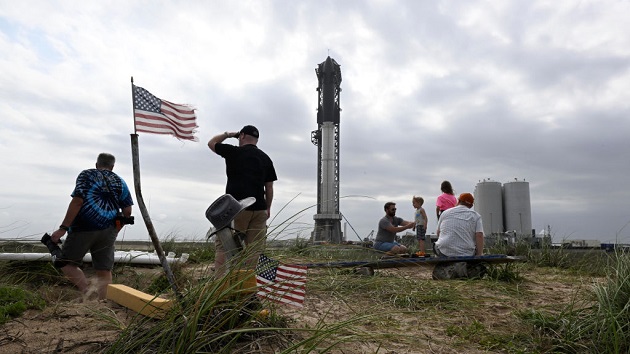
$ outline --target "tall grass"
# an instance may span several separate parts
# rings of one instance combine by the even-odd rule
[[[352,328],[353,323],[363,320],[366,316],[359,314],[348,319],[331,323],[320,322],[314,327],[292,326],[289,318],[280,315],[275,305],[261,302],[256,295],[256,286],[253,272],[246,264],[246,260],[257,247],[246,247],[239,255],[228,262],[230,271],[225,276],[201,275],[196,278],[188,278],[178,286],[182,291],[182,295],[163,319],[159,321],[138,317],[128,325],[106,351],[106,353],[317,353],[325,353],[342,344],[362,338],[364,334]],[[157,280],[150,288],[154,294],[160,290],[168,291],[163,280]]]
[[[596,276],[606,276],[609,263],[610,254],[598,249],[572,249],[551,247],[551,245],[545,244],[540,248],[533,248],[529,242],[521,241],[513,245],[497,244],[492,246],[488,251],[493,254],[505,254],[513,256],[517,256],[526,257],[528,263],[537,267],[542,267],[564,269],[569,270],[576,274]]]
[[[519,313],[520,317],[532,323],[551,344],[553,351],[573,352],[626,353],[630,352],[630,255],[623,253],[615,253],[609,259],[609,265],[605,281],[594,285],[591,297],[577,298],[567,306],[557,313],[531,310]]]
[[[242,269],[235,268],[225,276],[218,279],[192,284],[184,290],[185,294],[180,302],[177,302],[165,318],[159,321],[138,317],[126,327],[117,340],[107,349],[106,353],[299,353],[326,353],[340,343],[358,339],[361,334],[352,330],[352,323],[362,320],[365,316],[356,316],[348,320],[330,324],[320,323],[314,328],[296,328],[290,326],[290,321],[285,317],[278,315],[274,307],[265,307],[256,296],[255,289],[250,286],[251,280]]]
[[[595,294],[597,299],[597,303],[593,311],[594,315],[592,319],[593,337],[597,347],[607,353],[628,353],[630,350],[630,255],[626,253],[616,253],[615,263],[607,277],[606,282],[595,286]]]

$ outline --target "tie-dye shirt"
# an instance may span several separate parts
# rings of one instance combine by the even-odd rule
[[[71,227],[71,231],[90,231],[106,229],[114,224],[114,219],[119,209],[133,205],[133,201],[129,190],[124,180],[113,172],[108,170],[89,169],[81,172],[77,178],[75,188],[71,195],[73,197],[78,197],[83,199],[83,204]]]

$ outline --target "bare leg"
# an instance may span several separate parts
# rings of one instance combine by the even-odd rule
[[[215,253],[215,263],[214,261],[215,269],[215,278],[217,278],[221,277],[226,273],[225,258],[225,253],[222,251],[217,249]]]
[[[98,284],[97,283],[98,289],[99,300],[100,299],[106,299],[107,290],[107,286],[112,283],[112,275],[111,271],[107,270],[97,270],[96,273]]]
[[[88,282],[82,270],[78,267],[74,265],[68,264],[61,269],[63,273],[82,293],[86,293],[88,286]]]
[[[407,249],[406,247],[402,245],[397,245],[399,246],[394,246],[390,251],[391,253],[396,254],[402,254],[407,253]]]

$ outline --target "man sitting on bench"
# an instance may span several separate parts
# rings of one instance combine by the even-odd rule
[[[437,229],[437,233],[438,239],[434,245],[434,252],[439,257],[478,256],[483,255],[484,239],[482,220],[480,214],[473,210],[474,198],[471,193],[464,193],[459,196],[457,206],[443,212],[438,222]],[[465,262],[458,262],[449,264],[440,264],[436,265],[433,274],[434,279],[446,279],[479,277],[483,276],[484,270],[477,266],[481,264],[469,264]]]

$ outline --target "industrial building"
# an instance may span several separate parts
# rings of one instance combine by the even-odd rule
[[[521,240],[528,240],[531,242],[536,242],[536,237],[535,230],[532,229],[531,208],[529,182],[515,178],[514,181],[507,182],[503,184],[489,179],[480,181],[476,186],[474,192],[475,201],[474,208],[482,217],[485,237],[490,244],[497,241],[505,241],[508,243],[514,243]]]

